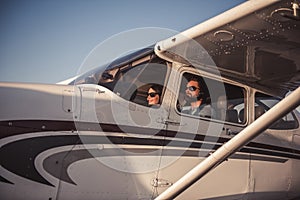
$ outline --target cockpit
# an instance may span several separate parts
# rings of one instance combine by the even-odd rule
[[[178,72],[180,78],[172,84],[177,85],[172,91],[174,100],[170,99],[167,102],[172,102],[172,106],[175,110],[178,116],[189,117],[204,119],[209,119],[214,121],[242,126],[243,127],[257,118],[276,104],[280,100],[259,92],[254,92],[254,100],[250,102],[249,98],[253,98],[253,95],[249,93],[248,89],[241,84],[235,84],[221,80],[216,80],[212,78],[208,78],[197,73],[194,67],[185,65],[181,68],[186,69]],[[152,46],[138,51],[116,60],[111,63],[95,69],[82,75],[71,83],[76,85],[83,84],[96,84],[107,88],[120,97],[126,100],[142,106],[148,106],[147,98],[149,88],[153,85],[159,85],[163,88],[160,99],[163,99],[166,91],[172,69],[172,64],[160,58],[155,54]],[[186,81],[192,76],[197,76],[202,80],[202,84],[204,89],[206,103],[210,105],[214,111],[214,116],[191,116],[182,112],[182,108],[185,104],[184,99],[184,92],[186,89]],[[290,113],[271,127],[273,129],[294,129],[298,127],[298,123],[294,114]],[[224,91],[220,92],[215,89],[216,85],[222,85]],[[210,84],[213,85],[210,89],[206,86]],[[248,103],[255,102],[255,104]]]

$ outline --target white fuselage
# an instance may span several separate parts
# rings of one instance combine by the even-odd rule
[[[212,121],[203,120],[195,127],[186,124],[197,124],[193,118],[182,118],[179,124],[162,122],[170,113],[167,108],[163,106],[158,109],[152,109],[126,101],[107,89],[96,85],[67,86],[61,85],[18,84],[2,83],[0,91],[3,95],[1,101],[1,173],[0,192],[3,199],[82,199],[150,199],[155,197],[167,188],[231,137],[224,133],[222,124]],[[289,198],[299,194],[300,180],[297,172],[300,166],[299,157],[299,152],[284,152],[290,147],[299,145],[300,137],[296,131],[269,131],[242,149],[178,197],[178,199],[215,198],[219,197],[234,198],[265,198],[280,199]]]

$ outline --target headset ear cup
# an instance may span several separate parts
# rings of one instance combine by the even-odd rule
[[[203,92],[199,92],[198,96],[197,97],[198,100],[202,99],[204,95],[204,93]]]

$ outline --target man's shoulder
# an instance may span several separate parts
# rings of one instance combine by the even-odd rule
[[[215,117],[215,111],[213,107],[209,104],[205,104],[201,106],[200,105],[200,110],[199,112],[200,116],[211,117],[209,118],[214,117]]]
[[[181,108],[181,112],[187,114],[189,114],[191,109],[191,106],[184,106]]]
[[[184,111],[190,110],[191,108],[191,106],[183,106],[181,110]]]
[[[192,110],[191,107],[192,106],[183,106],[181,112],[187,114],[195,115],[204,117],[208,117],[210,118],[215,116],[215,111],[213,107],[211,105],[207,104],[204,104],[200,106],[196,109]]]

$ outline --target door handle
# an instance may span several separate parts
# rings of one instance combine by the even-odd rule
[[[161,123],[162,123],[166,125],[181,126],[185,126],[186,124],[187,123],[181,124],[183,123],[170,119],[161,119],[156,122]]]
[[[180,122],[167,119],[167,120],[164,121],[165,124],[168,125],[180,126]]]

